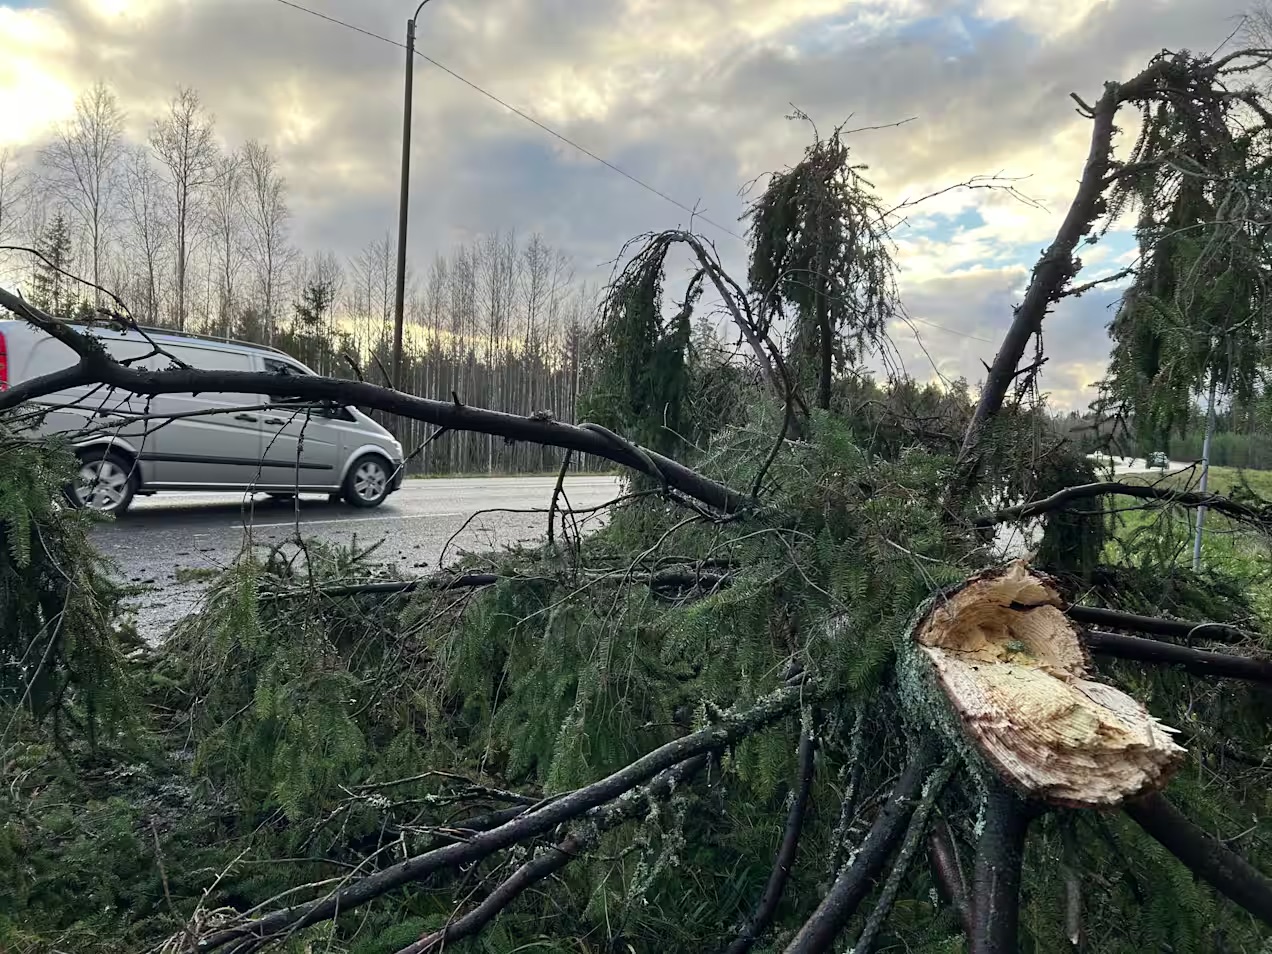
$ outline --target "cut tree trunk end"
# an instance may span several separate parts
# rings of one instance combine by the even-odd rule
[[[930,713],[932,702],[938,706],[936,722],[966,748],[968,742],[992,776],[1023,796],[1056,806],[1075,808],[1108,808],[1165,786],[1183,760],[1186,751],[1171,739],[1171,730],[1152,717],[1142,705],[1118,689],[1087,679],[1089,662],[1077,627],[1065,616],[1059,591],[1050,580],[1017,561],[975,575],[954,592],[934,597],[912,631],[913,663],[925,682],[915,688],[913,704]]]

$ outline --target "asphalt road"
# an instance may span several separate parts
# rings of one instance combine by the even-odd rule
[[[294,539],[297,535],[341,544],[383,541],[376,555],[380,561],[395,564],[404,575],[420,575],[455,561],[462,551],[480,552],[541,539],[546,530],[546,514],[507,512],[548,507],[555,477],[410,479],[380,507],[369,511],[329,502],[325,496],[303,496],[298,504],[239,494],[162,494],[138,499],[126,515],[94,529],[94,540],[104,555],[115,563],[123,580],[146,588],[135,601],[139,630],[147,639],[159,640],[171,625],[197,607],[209,572],[229,566],[248,543],[271,544]],[[620,493],[620,482],[613,477],[567,477],[564,490],[573,508],[600,505]],[[448,544],[444,558],[441,550],[470,517],[472,522]],[[473,517],[478,511],[502,509]]]

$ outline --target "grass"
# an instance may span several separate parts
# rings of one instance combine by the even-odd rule
[[[1124,496],[1108,497],[1107,510],[1114,512],[1114,534],[1106,549],[1107,562],[1125,562],[1144,567],[1157,561],[1191,568],[1196,510],[1148,505],[1142,500]],[[1272,624],[1272,535],[1208,510],[1203,527],[1202,568],[1217,571],[1241,581],[1253,595],[1256,608],[1267,624]],[[1229,467],[1211,467],[1207,490],[1256,504],[1255,497],[1272,504],[1272,471],[1241,470]],[[1184,490],[1199,490],[1199,468],[1163,476],[1148,474],[1126,476],[1124,480]]]

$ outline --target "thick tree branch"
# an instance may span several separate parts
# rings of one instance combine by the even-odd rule
[[[561,870],[581,854],[595,847],[602,834],[645,813],[651,802],[667,799],[678,786],[706,766],[707,756],[698,756],[661,773],[633,797],[617,801],[602,807],[562,840],[519,868],[471,911],[440,929],[399,950],[396,954],[423,954],[442,950],[450,944],[479,933],[526,890]]]
[[[1272,522],[1272,515],[1262,508],[1254,508],[1216,494],[1174,490],[1165,487],[1110,481],[1105,481],[1066,488],[1048,497],[978,516],[973,520],[976,527],[988,527],[1004,522],[1027,519],[1064,508],[1073,501],[1109,495],[1118,495],[1164,502],[1186,507],[1205,507],[1237,520],[1265,526]]]
[[[838,876],[825,897],[785,950],[785,954],[819,954],[832,948],[836,938],[868,893],[902,835],[917,804],[923,784],[940,755],[939,747],[931,738],[921,744],[893,789],[886,804],[878,816],[852,861]]]
[[[1272,925],[1272,880],[1194,823],[1158,792],[1123,805],[1125,812],[1151,836],[1173,854],[1198,877],[1268,925]]]
[[[1093,653],[1119,658],[1166,665],[1177,665],[1190,672],[1205,676],[1234,678],[1272,685],[1272,660],[1239,656],[1224,653],[1200,650],[1149,639],[1089,629],[1083,636],[1084,643]]]
[[[999,782],[991,787],[984,815],[983,830],[978,844],[973,878],[972,929],[969,939],[969,954],[1014,954],[1018,951],[1019,895],[1024,846],[1028,827],[1034,813],[1031,807]]]
[[[742,931],[726,950],[726,954],[746,954],[772,923],[795,860],[814,775],[816,748],[814,726],[802,728],[798,750],[798,780],[794,800],[789,810],[782,839],[768,880],[758,905]]]
[[[935,805],[957,764],[957,754],[946,757],[945,763],[930,776],[924,786],[921,800],[909,823],[906,834],[885,883],[860,935],[852,949],[854,954],[873,954],[874,948],[894,905],[903,880],[908,873],[912,859],[929,828],[929,819]]]
[[[590,428],[412,396],[367,383],[316,376],[194,370],[140,371],[122,366],[107,356],[97,341],[37,309],[6,290],[0,288],[0,305],[18,314],[71,347],[81,358],[77,368],[35,378],[0,393],[0,412],[77,384],[104,384],[127,392],[145,395],[218,392],[257,394],[367,407],[455,430],[467,430],[594,455],[656,478],[667,485],[724,513],[736,513],[746,508],[750,498],[655,452],[619,443]]]
[[[1227,624],[1212,622],[1193,622],[1146,616],[1100,607],[1071,604],[1064,608],[1066,615],[1076,622],[1088,625],[1111,627],[1146,634],[1184,640],[1200,639],[1231,644],[1258,641],[1258,636]]]
[[[1183,60],[1162,56],[1126,83],[1108,82],[1096,103],[1084,109],[1092,121],[1091,139],[1083,173],[1076,193],[1053,241],[1035,265],[1024,298],[1016,309],[1010,326],[996,354],[961,447],[956,477],[950,489],[957,500],[979,479],[982,462],[984,434],[989,424],[1000,412],[1028,343],[1040,330],[1049,308],[1059,299],[1080,268],[1073,253],[1106,209],[1103,198],[1111,163],[1116,116],[1122,105],[1154,95],[1165,80],[1176,78],[1181,69],[1189,69]]]
[[[944,819],[939,818],[933,823],[928,840],[928,859],[939,896],[954,909],[966,936],[971,937],[972,923],[964,875],[952,835]]]
[[[663,745],[602,780],[576,790],[514,820],[461,843],[450,845],[415,856],[346,886],[320,900],[281,909],[254,920],[214,932],[198,942],[197,952],[211,951],[240,940],[260,942],[331,919],[401,887],[425,879],[442,870],[471,864],[517,843],[544,834],[641,785],[660,772],[696,756],[724,747],[785,716],[803,702],[813,702],[819,691],[810,685],[780,688],[744,711],[727,713],[716,724]]]

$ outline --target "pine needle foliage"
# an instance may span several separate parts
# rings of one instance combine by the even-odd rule
[[[749,289],[768,319],[789,319],[789,366],[802,387],[817,394],[817,407],[829,409],[835,372],[857,363],[868,348],[879,344],[898,306],[891,242],[887,234],[886,211],[863,175],[866,166],[852,162],[842,128],[836,128],[827,139],[815,134],[801,161],[786,171],[772,174],[763,192],[748,209],[752,246],[748,274]]]
[[[1137,235],[1141,264],[1109,329],[1115,342],[1106,387],[1133,417],[1139,439],[1162,447],[1173,431],[1181,433],[1193,416],[1193,400],[1212,385],[1235,401],[1251,402],[1272,344],[1266,228],[1258,211],[1266,194],[1272,130],[1251,115],[1241,96],[1221,89],[1207,88],[1143,105],[1139,136],[1111,194],[1109,222],[1124,210],[1138,209]]]
[[[117,613],[121,591],[108,577],[109,570],[88,542],[89,515],[67,507],[63,492],[74,467],[74,457],[62,446],[32,441],[8,421],[0,421],[0,581],[0,702],[15,718],[50,724],[56,738],[67,721],[79,727],[92,745],[102,739],[103,729],[113,734],[129,727],[136,712],[125,656],[135,641]]]

